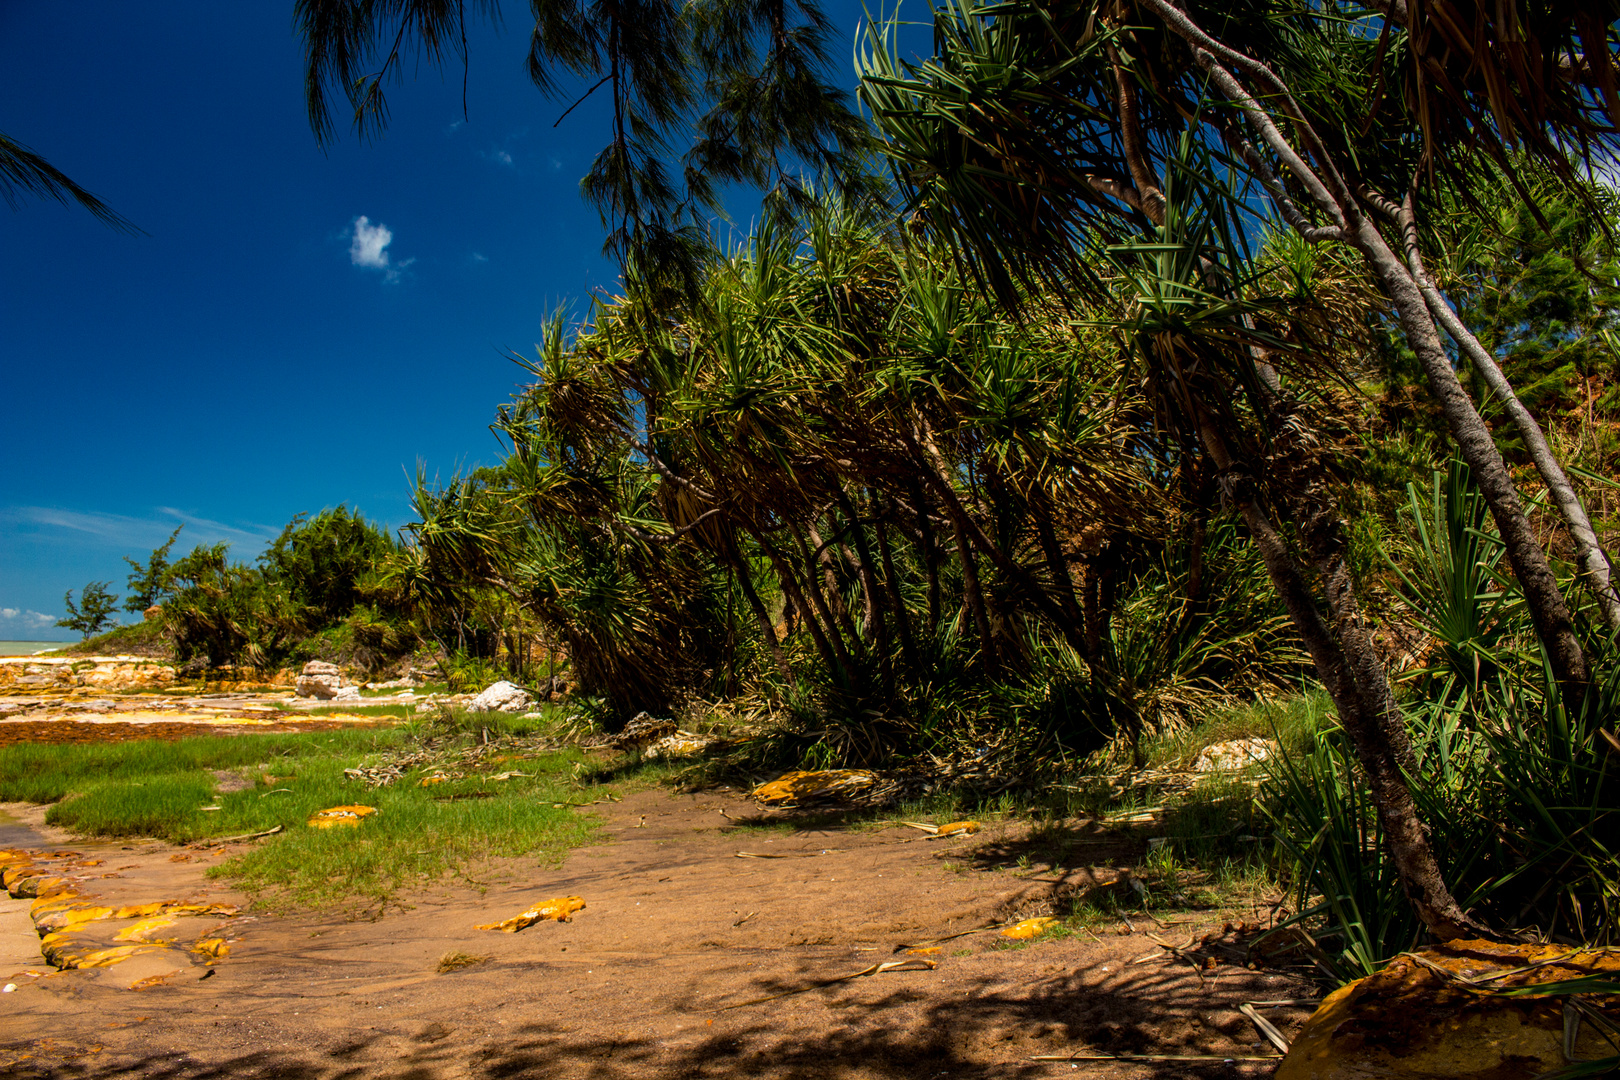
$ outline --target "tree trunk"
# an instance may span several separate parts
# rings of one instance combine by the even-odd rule
[[[886,518],[880,515],[875,525],[885,580],[885,586],[894,614],[902,652],[907,669],[915,675],[921,673],[910,623],[910,616],[903,598],[893,560]]]
[[[1086,649],[1086,659],[1090,662],[1099,658],[1104,635],[1100,607],[1100,575],[1096,557],[1087,562],[1082,594],[1083,604],[1084,638]]]
[[[959,539],[978,547],[1008,579],[1022,586],[1028,598],[1077,651],[1085,651],[1083,627],[1065,618],[1058,605],[1025,568],[993,544],[967,513],[949,480],[949,467],[925,423],[920,423],[908,441],[929,484],[935,489]]]
[[[825,587],[825,605],[849,640],[851,647],[859,647],[862,640],[843,598],[839,585],[836,565],[831,552],[833,544],[823,541],[813,521],[806,525],[806,530],[814,549],[799,541],[807,559],[819,563],[822,569],[822,580]],[[812,568],[806,573],[814,573]]]
[[[834,650],[806,601],[788,562],[775,547],[767,542],[763,535],[745,522],[743,527],[752,535],[775,569],[783,589],[792,605],[803,617],[803,621],[824,661],[830,671],[841,673],[842,669],[838,653]]]
[[[1417,357],[1464,461],[1468,464],[1490,511],[1557,681],[1569,702],[1583,701],[1590,674],[1567,607],[1489,429],[1462,388],[1441,343],[1437,327],[1411,270],[1394,252],[1348,186],[1333,159],[1271,71],[1216,42],[1169,0],[1146,0],[1169,27],[1193,45],[1197,62],[1209,75],[1213,86],[1242,111],[1259,137],[1333,225],[1318,230],[1306,220],[1257,154],[1252,158],[1278,210],[1308,242],[1334,237],[1354,246],[1393,305],[1405,339]],[[1266,91],[1292,119],[1309,153],[1317,159],[1319,170],[1308,165],[1268,113],[1215,55],[1243,63],[1248,74],[1262,79]],[[1388,202],[1373,195],[1371,203]]]
[[[1460,320],[1427,274],[1417,243],[1415,223],[1409,198],[1400,217],[1410,270],[1432,314],[1467,356],[1490,390],[1501,401],[1527,449],[1565,523],[1576,553],[1576,562],[1584,581],[1592,592],[1611,632],[1620,632],[1620,599],[1611,576],[1612,568],[1579,497],[1551,449],[1539,424],[1520,400],[1494,358]]]
[[[1072,578],[1056,534],[1049,494],[1037,486],[1032,492],[1029,503],[1037,534],[1050,568],[1060,607],[1065,618],[1075,627],[1083,627],[1084,619],[1075,595]]]
[[[733,565],[737,574],[739,585],[755,616],[774,661],[784,680],[791,682],[792,674],[768,612],[754,588],[746,561],[732,544]]]
[[[892,657],[893,643],[888,632],[883,606],[872,569],[871,554],[854,505],[840,483],[835,485],[841,509],[847,520],[859,563],[857,568],[866,601],[868,621],[873,631],[880,669],[887,697],[892,701],[896,696]]]
[[[928,612],[928,629],[931,637],[936,634],[941,614],[941,599],[939,575],[939,550],[933,532],[924,489],[913,477],[911,482],[921,544],[927,584]]]
[[[965,599],[972,614],[979,639],[984,672],[987,679],[996,679],[1000,673],[999,663],[986,608],[979,581],[973,547],[957,517],[952,514],[958,559],[962,568],[965,590]]]
[[[1233,473],[1233,462],[1222,438],[1205,416],[1200,422],[1200,438],[1222,476],[1223,494],[1240,512],[1270,576],[1314,662],[1368,778],[1372,799],[1408,900],[1431,933],[1441,941],[1482,934],[1483,930],[1461,910],[1442,877],[1402,769],[1411,759],[1410,742],[1396,710],[1394,718],[1399,734],[1388,729],[1389,714],[1380,715],[1376,701],[1394,702],[1385,676],[1363,632],[1346,573],[1330,583],[1330,603],[1336,615],[1332,630],[1324,623],[1297,559],[1248,488],[1250,481]],[[1354,662],[1345,653],[1342,634],[1359,632],[1367,648],[1355,650]],[[1363,691],[1371,688],[1372,703]]]
[[[832,648],[837,657],[839,669],[847,686],[855,669],[838,624],[827,601],[816,582],[816,561],[803,536],[790,525],[788,530],[798,545],[801,558],[805,565],[805,577],[802,589],[808,596],[811,607],[819,617]]]
[[[1362,252],[1386,296],[1394,303],[1405,338],[1420,362],[1460,452],[1487,503],[1553,671],[1568,703],[1583,701],[1590,678],[1587,662],[1575,632],[1571,615],[1491,433],[1456,377],[1424,298],[1409,269],[1394,254],[1370,218],[1358,210],[1346,229],[1347,238]]]

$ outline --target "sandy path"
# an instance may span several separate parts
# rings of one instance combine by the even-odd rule
[[[734,1076],[916,1078],[982,1076],[1268,1076],[1271,1065],[1030,1063],[1032,1054],[1101,1051],[1244,1056],[1264,1053],[1238,1002],[1308,995],[1296,977],[1223,964],[1201,975],[1183,961],[1131,963],[1157,947],[1139,933],[1072,937],[1008,950],[987,933],[944,943],[936,970],[890,972],[842,982],[758,1004],[722,1009],[896,959],[895,946],[1042,911],[1054,898],[1110,880],[1111,872],[1072,867],[1019,872],[1016,857],[1030,852],[1019,826],[1001,826],[967,839],[933,842],[905,828],[784,832],[737,826],[755,811],[735,796],[646,792],[604,811],[609,842],[574,852],[559,870],[511,860],[482,870],[483,894],[466,886],[409,897],[409,910],[370,923],[333,915],[261,916],[240,924],[228,960],[149,989],[131,992],[116,967],[17,980],[20,990],[0,996],[0,1071],[20,1077],[291,1077],[332,1080],[377,1076],[421,1078]],[[117,845],[125,888],[207,889],[210,901],[239,899],[204,879],[197,861],[171,862],[172,846]],[[472,927],[519,912],[531,899],[581,895],[589,906],[568,924],[542,923],[512,936]],[[482,964],[439,975],[436,963],[450,949],[490,957]],[[0,961],[15,953],[14,914],[0,904]],[[1157,932],[1178,944],[1218,923],[1192,921]],[[1286,1031],[1307,1010],[1271,1013]],[[738,851],[796,857],[739,859]],[[1231,957],[1216,944],[1199,955]]]

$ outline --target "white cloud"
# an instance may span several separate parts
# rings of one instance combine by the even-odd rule
[[[548,159],[552,171],[558,171],[562,168],[562,164],[561,160],[553,156]]]
[[[387,249],[393,241],[393,232],[381,223],[374,223],[364,214],[353,220],[350,236],[350,256],[352,264],[363,268],[383,270],[385,282],[394,283],[400,281],[404,271],[416,262],[414,257],[395,262]]]
[[[0,608],[0,626],[15,631],[21,630],[35,631],[54,626],[59,617],[30,610],[10,607]]]
[[[493,156],[494,160],[502,164],[510,166],[514,164],[512,156],[509,152],[503,149],[495,152]]]
[[[351,264],[376,269],[388,269],[390,264],[389,254],[386,250],[394,238],[390,229],[380,223],[373,224],[367,216],[361,215],[353,221],[350,251]]]
[[[485,263],[489,262],[489,257],[479,252],[473,252],[470,257],[472,262],[479,263]]]

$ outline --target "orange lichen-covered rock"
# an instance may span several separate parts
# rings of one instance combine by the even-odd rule
[[[1055,924],[1058,920],[1052,917],[1037,917],[1028,919],[1002,929],[1000,936],[1011,939],[1020,940],[1032,939],[1045,932]]]
[[[1278,1080],[1516,1080],[1555,1071],[1565,1066],[1562,999],[1512,996],[1494,992],[1603,972],[1620,975],[1620,949],[1573,950],[1559,945],[1507,945],[1478,940],[1461,940],[1419,951],[1423,959],[1450,974],[1444,975],[1408,956],[1399,957],[1378,973],[1344,986],[1327,997],[1301,1031],[1274,1077]],[[1578,1058],[1603,1057],[1613,1052],[1590,1025],[1584,1025],[1575,1053]],[[1608,1011],[1614,999],[1587,999]]]
[[[224,938],[207,938],[197,941],[192,948],[193,952],[209,961],[223,959],[229,954],[230,946]]]
[[[63,931],[46,935],[41,941],[41,953],[48,963],[62,970],[103,967],[143,954],[164,950],[164,946],[143,944],[107,946]]]
[[[177,917],[169,915],[159,915],[140,920],[124,928],[115,935],[114,940],[120,942],[132,942],[148,944],[161,943],[171,943],[178,938],[162,935],[163,931],[177,923]]]
[[[344,805],[318,811],[307,820],[308,826],[316,828],[330,828],[336,826],[357,827],[363,819],[379,812],[376,808],[362,805]]]
[[[16,898],[38,898],[69,890],[72,885],[71,880],[64,877],[46,874],[24,874],[11,889],[11,895]]]
[[[37,919],[43,914],[60,909],[72,907],[85,902],[81,894],[73,890],[63,890],[35,899],[29,907],[30,917]]]
[[[63,930],[79,924],[110,918],[114,912],[113,907],[86,903],[75,903],[36,914],[33,919],[36,930],[42,934]]]
[[[756,788],[752,793],[754,799],[766,806],[783,805],[807,801],[846,798],[862,793],[879,782],[878,775],[867,770],[793,771]]]
[[[934,835],[941,838],[956,835],[966,835],[976,833],[981,829],[980,822],[972,820],[963,820],[940,826]]]
[[[563,922],[571,921],[571,914],[586,907],[585,901],[581,897],[570,896],[543,901],[533,905],[517,915],[499,922],[478,925],[474,928],[485,930],[498,930],[509,933],[515,933],[539,921],[552,920]]]

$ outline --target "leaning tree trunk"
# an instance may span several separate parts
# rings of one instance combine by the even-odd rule
[[[1416,355],[1464,461],[1468,464],[1491,513],[1555,677],[1568,701],[1582,701],[1589,682],[1589,670],[1568,608],[1491,433],[1457,379],[1421,291],[1409,268],[1397,257],[1353,193],[1331,155],[1294,102],[1290,91],[1270,69],[1214,40],[1169,0],[1142,0],[1193,48],[1195,58],[1217,92],[1241,112],[1261,143],[1272,152],[1331,225],[1313,226],[1252,147],[1243,154],[1255,165],[1280,214],[1310,243],[1335,238],[1357,250],[1395,310],[1406,342]],[[1282,133],[1274,119],[1233,72],[1240,69],[1261,83],[1264,94],[1289,117],[1305,148],[1303,155]],[[1316,168],[1307,163],[1304,153],[1316,159]]]
[[[1409,267],[1432,314],[1467,356],[1490,390],[1501,401],[1522,440],[1569,532],[1582,578],[1591,590],[1611,632],[1620,632],[1620,598],[1611,576],[1611,566],[1579,497],[1549,445],[1539,424],[1520,400],[1492,354],[1460,320],[1426,272],[1418,245],[1411,196],[1399,213]]]
[[[841,662],[841,656],[823,632],[815,611],[806,600],[788,561],[777,548],[767,541],[762,533],[751,525],[744,523],[744,527],[755,540],[770,561],[777,574],[779,581],[791,604],[802,615],[804,623],[828,670],[842,674],[846,671]]]
[[[1423,369],[1463,459],[1468,465],[1489,508],[1556,679],[1570,703],[1582,701],[1591,678],[1571,614],[1492,435],[1456,376],[1424,297],[1408,268],[1397,258],[1371,220],[1354,209],[1347,216],[1346,234],[1366,259],[1386,296],[1394,303],[1403,332]]]
[[[895,619],[904,661],[909,672],[916,676],[921,673],[909,615],[900,586],[888,533],[887,514],[893,511],[893,504],[891,500],[887,508],[879,506],[875,526],[884,577],[884,584]],[[878,499],[874,492],[874,503]]]
[[[777,667],[784,680],[788,682],[792,680],[791,670],[766,608],[753,585],[748,565],[733,541],[730,545],[730,556],[739,585],[758,623],[762,635]]]
[[[892,658],[893,649],[884,612],[884,598],[879,592],[875,577],[870,549],[855,506],[839,482],[835,481],[835,488],[841,509],[847,520],[858,559],[857,571],[866,600],[867,613],[874,639],[886,695],[892,701],[897,697]]]
[[[1241,515],[1271,579],[1316,666],[1366,774],[1370,794],[1406,896],[1431,934],[1444,941],[1486,932],[1463,912],[1444,881],[1407,782],[1412,760],[1411,746],[1384,672],[1361,623],[1346,569],[1329,583],[1329,599],[1334,618],[1332,627],[1324,623],[1302,567],[1249,487],[1252,481],[1237,472],[1224,440],[1207,416],[1200,418],[1200,439],[1222,476],[1222,492]]]

